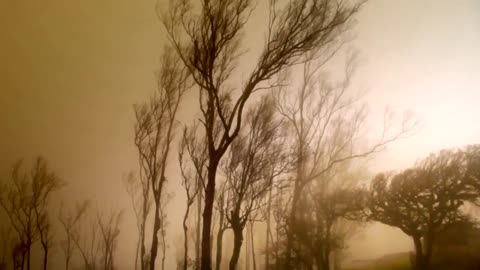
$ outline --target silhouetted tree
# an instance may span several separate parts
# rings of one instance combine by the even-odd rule
[[[294,91],[288,82],[288,76],[294,71],[288,70],[279,76],[278,91],[276,91],[277,109],[288,124],[292,133],[292,146],[295,159],[295,172],[291,179],[291,197],[287,226],[293,226],[296,222],[300,199],[305,189],[317,179],[326,177],[335,167],[352,160],[366,157],[384,149],[387,144],[404,137],[410,136],[417,123],[410,118],[405,118],[398,129],[393,125],[392,114],[385,114],[382,134],[372,145],[366,145],[361,141],[366,119],[365,107],[359,104],[361,99],[351,88],[355,67],[355,54],[349,55],[344,69],[344,74],[339,81],[333,80],[322,69],[334,54],[321,57],[311,57],[303,64],[300,79],[295,85],[299,89]],[[288,270],[291,265],[291,260],[295,237],[295,230],[287,228],[285,263]]]
[[[163,54],[160,71],[158,75],[158,91],[150,98],[149,102],[135,106],[135,114],[136,118],[135,131],[135,143],[139,154],[141,174],[150,182],[150,187],[153,193],[154,211],[152,238],[150,253],[149,269],[154,270],[159,246],[159,241],[158,237],[162,226],[162,223],[160,211],[164,186],[166,179],[166,171],[168,158],[175,133],[175,129],[177,124],[177,114],[180,103],[184,94],[190,87],[189,80],[189,75],[186,69],[173,51],[165,49]],[[144,198],[144,202],[148,202],[148,198]]]
[[[24,269],[25,261],[25,257],[27,253],[28,249],[28,248],[24,242],[18,240],[14,242],[12,250],[13,269],[16,270],[22,270]]]
[[[475,145],[470,145],[466,147],[464,151],[466,156],[467,170],[466,174],[468,178],[468,182],[478,193],[480,195],[480,144]],[[478,206],[480,205],[480,201],[478,200],[479,197],[472,202]]]
[[[246,126],[238,137],[232,144],[222,167],[227,179],[227,188],[231,194],[228,211],[226,216],[234,235],[234,243],[232,255],[229,266],[231,270],[236,269],[243,241],[243,231],[248,221],[252,219],[255,212],[264,206],[265,202],[265,198],[273,184],[273,178],[285,171],[288,164],[288,159],[282,151],[283,136],[281,122],[275,118],[275,110],[272,99],[267,96],[262,98],[258,105],[247,112],[246,117]]]
[[[60,245],[65,256],[65,270],[68,270],[70,266],[70,262],[75,248],[74,238],[78,229],[79,224],[81,224],[82,219],[85,215],[89,206],[89,201],[84,201],[84,202],[77,204],[73,213],[63,213],[63,206],[59,212],[59,216],[58,218],[63,229],[65,233],[65,238]]]
[[[100,230],[98,225],[97,220],[90,220],[88,221],[84,220],[80,229],[78,230],[72,230],[72,240],[77,248],[81,256],[84,266],[84,270],[96,270],[99,265],[99,256],[102,251],[101,248],[101,240]]]
[[[229,190],[226,182],[223,182],[220,186],[219,191],[216,199],[218,216],[219,216],[217,233],[216,236],[216,250],[215,269],[220,270],[221,268],[223,249],[223,240],[224,234],[226,230],[231,228],[229,225],[227,218],[227,212],[230,207],[229,206],[230,200],[230,196],[231,192]]]
[[[124,181],[125,187],[128,194],[130,198],[132,207],[134,211],[137,224],[137,228],[139,236],[138,237],[135,256],[135,269],[137,269],[140,262],[140,269],[143,270],[147,269],[147,265],[145,259],[146,248],[145,237],[145,232],[147,220],[149,214],[151,209],[151,205],[150,182],[144,175],[140,169],[140,174],[138,178],[131,172]]]
[[[200,269],[200,240],[201,236],[200,232],[201,222],[201,210],[204,187],[207,171],[207,165],[208,153],[205,136],[200,132],[196,123],[195,122],[192,126],[184,128],[183,137],[180,144],[179,159],[183,181],[182,184],[186,190],[188,185],[188,193],[195,194],[195,196],[187,195],[187,208],[189,208],[188,203],[196,203],[196,208],[195,235],[194,239],[195,247],[195,264],[194,269]],[[191,183],[187,185],[186,181],[188,178]],[[187,212],[185,216],[187,218]],[[192,199],[195,197],[196,200]]]
[[[202,1],[200,11],[196,12],[191,2],[187,0],[170,2],[170,8],[164,16],[164,24],[171,42],[184,64],[190,72],[199,90],[199,102],[208,148],[208,171],[205,194],[205,203],[203,217],[201,270],[211,270],[211,245],[210,240],[217,170],[221,159],[241,130],[243,110],[252,93],[268,86],[264,84],[283,68],[303,61],[302,57],[307,53],[314,52],[319,55],[330,53],[331,43],[336,43],[341,35],[349,27],[352,16],[359,10],[361,3],[355,3],[332,0],[313,0],[287,1],[284,5],[274,1],[269,2],[270,15],[267,24],[266,39],[258,60],[250,66],[254,69],[243,83],[232,83],[232,75],[242,51],[241,49],[242,33],[255,5],[249,0]],[[216,140],[212,134],[216,128],[221,128],[220,135]],[[219,121],[220,127],[216,126]]]
[[[31,269],[30,268],[31,247],[39,238],[44,253],[43,260],[43,268],[46,269],[48,261],[48,251],[52,244],[51,236],[50,223],[47,210],[49,199],[52,193],[61,187],[61,181],[54,173],[49,170],[45,159],[38,157],[35,162],[29,174],[21,171],[22,162],[20,161],[14,165],[11,176],[11,181],[4,184],[0,191],[0,205],[6,213],[11,224],[17,235],[19,241],[16,250],[20,250],[25,253],[20,253],[22,257],[22,270],[26,258],[27,270]]]
[[[39,235],[41,245],[44,253],[43,260],[43,269],[46,270],[48,266],[48,254],[50,248],[53,244],[51,224],[48,214],[49,200],[52,193],[59,189],[62,185],[62,183],[56,175],[48,170],[47,164],[45,160],[41,158],[38,158],[34,166],[34,172],[32,172],[32,201],[36,219],[36,224]]]
[[[436,154],[432,154],[411,168],[396,174],[380,174],[375,177],[371,185],[368,203],[369,217],[373,220],[392,226],[400,228],[404,233],[412,237],[415,248],[415,269],[429,269],[435,235],[441,232],[450,225],[465,221],[468,217],[459,209],[466,201],[474,199],[478,196],[467,183],[469,179],[465,155],[464,151],[444,150]]]
[[[169,246],[168,245],[166,240],[167,232],[167,227],[168,225],[166,209],[169,203],[173,196],[173,193],[166,193],[165,196],[162,196],[162,200],[160,204],[160,218],[161,222],[160,227],[159,233],[160,231],[160,246],[162,254],[161,263],[161,269],[164,270],[165,268],[166,252]]]
[[[184,250],[183,263],[182,268],[185,270],[188,268],[189,261],[188,250],[188,227],[187,223],[190,211],[191,206],[195,203],[195,199],[199,191],[199,187],[198,182],[202,180],[200,180],[201,175],[197,174],[186,165],[185,151],[187,151],[188,155],[195,158],[196,154],[195,147],[197,146],[195,141],[195,137],[194,133],[188,132],[186,128],[184,131],[183,138],[181,142],[178,157],[181,172],[182,176],[182,185],[185,191],[186,195],[186,208],[182,223],[184,235]],[[203,164],[199,166],[203,168]]]
[[[119,226],[121,221],[122,215],[122,211],[112,211],[108,216],[104,217],[101,213],[97,212],[97,219],[96,221],[99,229],[100,237],[100,246],[103,262],[103,270],[114,270],[114,265],[115,253],[117,246],[118,239],[120,232]]]
[[[331,259],[335,253],[341,251],[345,246],[345,242],[347,237],[352,235],[354,227],[344,225],[350,225],[346,221],[360,215],[363,209],[363,191],[354,188],[337,186],[328,188],[324,187],[312,190],[310,195],[306,195],[300,201],[298,210],[299,214],[293,225],[290,229],[294,231],[298,245],[293,246],[297,258],[311,268],[315,264],[317,269],[327,270],[331,269]]]
[[[12,227],[3,227],[3,225],[0,229],[0,269],[2,270],[6,270],[8,265],[9,260],[13,254],[10,252],[12,252],[14,247],[13,246],[15,243],[14,233],[11,228]],[[13,268],[15,269],[14,265]]]

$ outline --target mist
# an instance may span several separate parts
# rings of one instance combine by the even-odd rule
[[[477,269],[479,228],[477,222],[480,185],[479,138],[480,63],[479,4],[475,1],[444,2],[432,1],[293,1],[175,1],[153,0],[131,1],[23,1],[0,1],[0,60],[0,269],[307,269]]]

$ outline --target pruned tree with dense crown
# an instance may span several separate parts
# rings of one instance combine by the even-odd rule
[[[368,201],[368,215],[370,219],[392,226],[397,227],[413,239],[415,250],[415,260],[414,265],[415,269],[429,270],[435,236],[449,226],[465,221],[469,217],[460,209],[466,201],[474,200],[479,196],[469,184],[469,172],[465,152],[461,150],[443,150],[436,154],[432,154],[412,167],[396,174],[380,174],[376,176],[371,184]]]

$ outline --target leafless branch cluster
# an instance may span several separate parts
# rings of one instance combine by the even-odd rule
[[[365,137],[364,133],[366,114],[365,106],[360,103],[361,96],[352,91],[351,86],[355,69],[355,54],[350,54],[347,60],[341,81],[335,81],[323,71],[326,61],[312,57],[302,64],[303,69],[299,71],[293,69],[287,70],[278,76],[278,82],[274,93],[277,111],[287,123],[292,135],[290,140],[295,161],[295,172],[292,176],[291,189],[290,216],[286,221],[288,226],[292,227],[287,233],[286,256],[286,268],[290,267],[296,232],[292,229],[295,225],[301,201],[301,194],[333,176],[336,168],[351,161],[369,156],[382,150],[390,143],[402,138],[410,136],[414,133],[417,123],[413,120],[408,119],[402,122],[399,128],[395,127],[389,117],[392,115],[386,115],[383,130],[379,138],[373,144],[365,146]],[[301,80],[295,83],[288,81],[289,73],[300,72]],[[326,186],[320,185],[320,191]],[[290,89],[297,87],[296,92]],[[325,193],[318,197],[323,198]]]
[[[282,148],[282,144],[285,134],[282,134],[282,122],[276,119],[273,101],[269,96],[264,96],[256,107],[247,112],[245,129],[232,144],[222,166],[222,170],[226,177],[226,187],[230,193],[226,217],[234,233],[234,249],[229,268],[235,270],[243,239],[243,231],[248,221],[253,221],[256,215],[261,214],[260,210],[264,205],[266,196],[273,185],[273,179],[288,169],[289,160]]]
[[[48,214],[48,207],[51,194],[61,188],[62,182],[48,167],[45,159],[38,157],[35,162],[29,174],[22,171],[22,161],[17,162],[13,168],[11,175],[11,181],[4,184],[0,191],[0,205],[8,216],[8,219],[17,236],[17,243],[14,249],[14,267],[24,267],[25,262],[28,270],[30,269],[31,247],[39,239],[44,253],[43,260],[43,269],[46,269],[48,264],[48,252],[52,244],[51,225]]]
[[[65,238],[60,245],[64,253],[65,259],[65,269],[68,270],[70,266],[70,262],[72,258],[75,248],[75,240],[78,234],[79,227],[83,218],[84,218],[87,212],[89,205],[89,201],[85,201],[81,203],[76,205],[73,213],[64,213],[62,205],[58,218],[61,224],[62,228],[65,233]]]
[[[257,88],[264,88],[260,84],[265,82],[284,68],[303,61],[302,57],[308,54],[323,56],[330,53],[333,44],[341,38],[341,34],[348,29],[353,15],[358,11],[362,3],[354,4],[331,0],[318,1],[314,0],[288,1],[282,6],[275,1],[269,1],[270,13],[267,29],[267,36],[264,47],[257,62],[252,65],[252,71],[246,80],[236,87],[230,84],[237,62],[242,53],[241,44],[243,31],[254,8],[252,1],[245,0],[212,1],[206,0],[197,8],[188,0],[170,1],[170,7],[163,17],[163,22],[171,43],[185,66],[189,71],[199,90],[199,104],[208,147],[208,173],[205,194],[205,203],[202,239],[202,270],[211,269],[210,243],[209,239],[211,231],[217,169],[221,159],[231,144],[241,131],[242,118],[247,101]],[[214,136],[217,124],[221,126],[219,136]]]
[[[158,77],[158,90],[147,103],[135,106],[135,114],[136,118],[135,131],[135,144],[138,150],[140,169],[140,180],[142,188],[142,204],[140,228],[140,246],[141,270],[148,268],[154,270],[159,244],[158,234],[162,227],[163,222],[161,212],[160,214],[164,186],[166,179],[166,169],[169,155],[177,124],[177,114],[182,98],[185,93],[191,86],[190,79],[190,75],[187,70],[172,51],[167,48],[163,51],[162,64]],[[150,252],[147,257],[145,246],[145,223],[149,211],[150,189],[153,198],[154,206],[154,220]],[[149,257],[149,261],[145,260]]]

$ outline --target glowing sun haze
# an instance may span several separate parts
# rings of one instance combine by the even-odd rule
[[[154,72],[158,69],[160,51],[165,41],[162,27],[155,13],[155,0],[85,0],[81,1],[59,0],[0,0],[0,174],[2,178],[16,159],[23,158],[28,162],[39,153],[46,158],[51,166],[68,184],[62,197],[78,199],[89,198],[106,207],[124,207],[126,212],[122,228],[118,258],[133,258],[136,229],[133,215],[121,181],[124,175],[137,167],[137,157],[133,142],[133,116],[132,104],[144,101],[156,88]],[[413,137],[396,143],[373,161],[374,171],[396,169],[411,165],[417,159],[442,148],[457,147],[480,142],[480,1],[473,0],[443,1],[431,0],[419,1],[413,0],[395,1],[371,0],[357,16],[358,22],[353,31],[357,37],[350,45],[359,50],[362,62],[357,71],[355,86],[369,89],[366,99],[373,116],[381,114],[386,106],[402,111],[410,110],[423,122],[423,129]],[[410,241],[398,231],[384,226],[374,226],[361,236],[351,248],[356,257],[369,257],[410,248]],[[180,217],[184,209],[183,192],[175,181],[171,181],[169,189],[177,195],[171,204],[169,212],[169,240],[172,246],[168,253],[175,255],[174,241],[178,240]],[[188,100],[181,114],[188,115],[189,107],[195,106],[195,100]],[[252,47],[259,46],[264,42],[254,42],[249,39]],[[131,269],[131,265],[124,265],[121,269]],[[158,8],[165,7],[162,0]],[[251,34],[262,36],[263,32]]]

